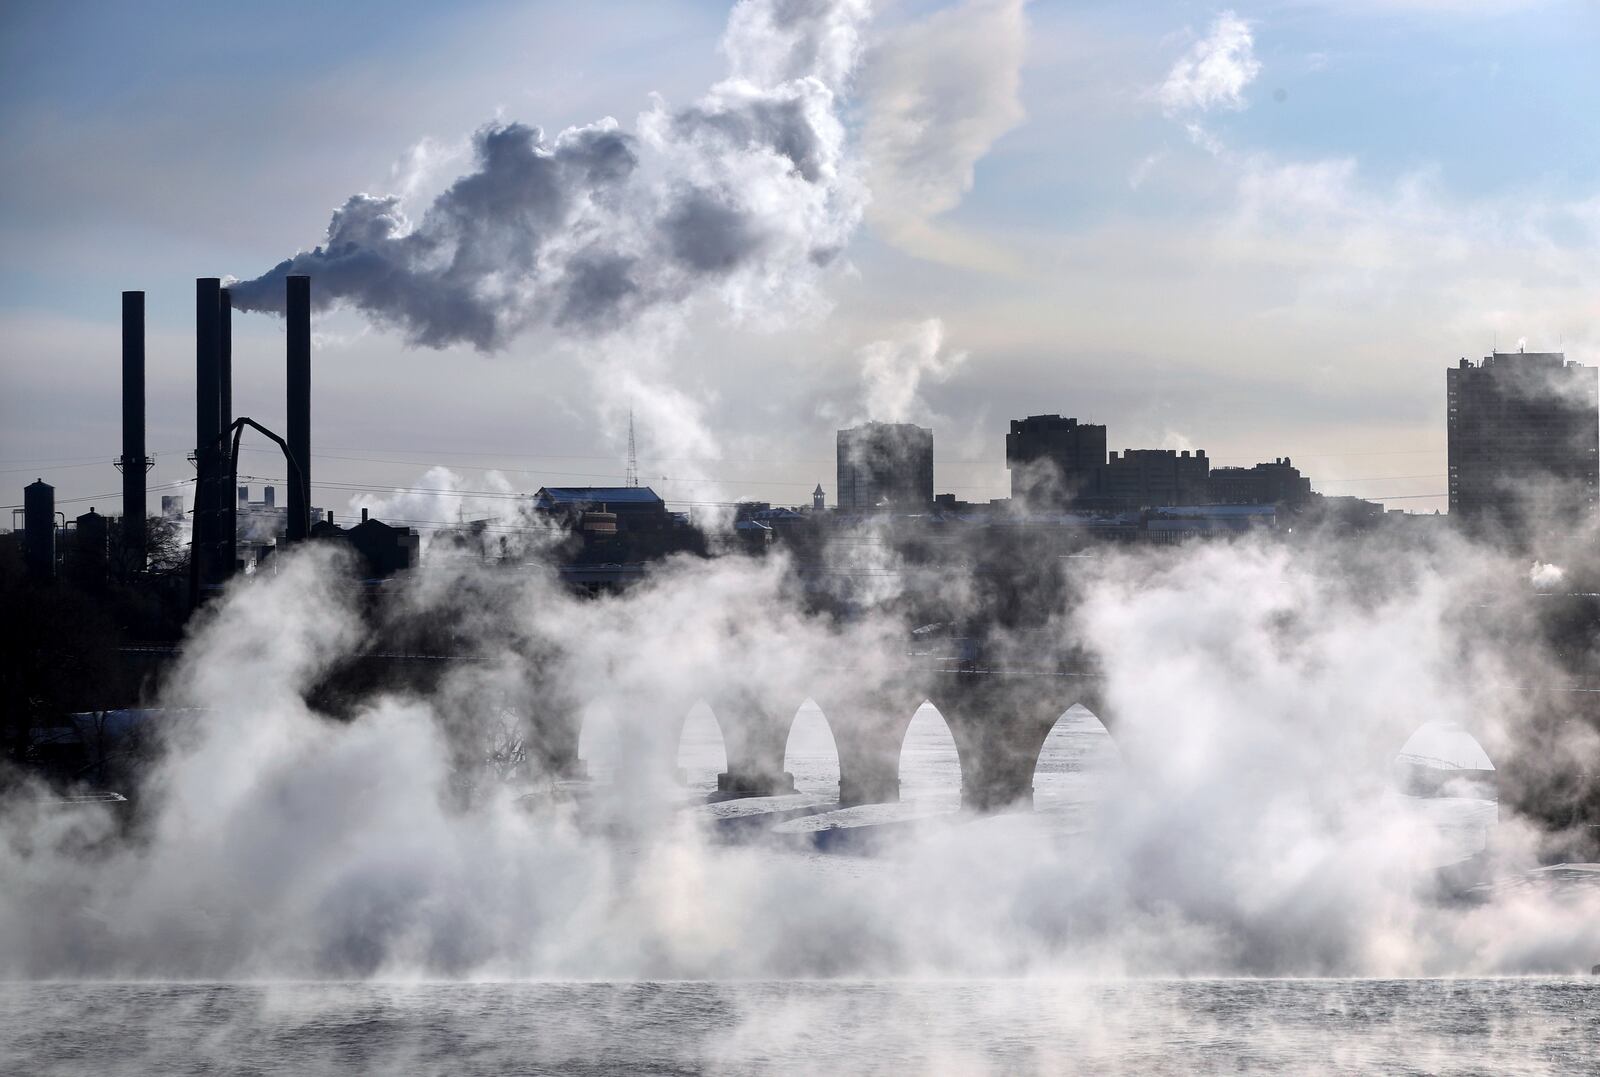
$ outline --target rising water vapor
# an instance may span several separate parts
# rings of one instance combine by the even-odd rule
[[[1054,973],[1403,975],[1571,971],[1600,953],[1600,893],[1484,887],[1465,905],[1441,898],[1434,866],[1451,858],[1448,842],[1393,790],[1391,756],[1424,719],[1457,719],[1504,761],[1532,734],[1538,702],[1519,691],[1552,659],[1532,637],[1511,635],[1527,567],[1462,542],[1410,544],[1388,541],[1244,542],[1138,554],[1110,550],[1081,563],[1048,620],[1048,638],[1086,642],[1107,678],[1102,715],[1128,762],[1087,815],[1064,829],[1048,812],[941,816],[880,842],[874,858],[820,856],[765,839],[730,844],[673,775],[684,715],[704,701],[724,723],[754,705],[785,715],[815,697],[838,740],[850,727],[834,699],[893,698],[906,678],[906,640],[931,594],[959,615],[982,609],[983,587],[946,587],[882,546],[869,601],[849,617],[820,612],[785,557],[679,560],[621,596],[587,600],[568,593],[532,542],[518,568],[469,556],[434,555],[384,613],[364,612],[331,553],[309,548],[286,558],[277,576],[240,579],[198,626],[165,692],[169,741],[130,839],[113,842],[95,809],[68,818],[19,793],[0,808],[0,974],[11,976],[309,977],[514,976],[596,978]],[[434,680],[325,696],[327,677],[401,630],[446,633],[459,660]],[[538,766],[557,746],[531,739],[518,781],[484,778],[481,765],[506,726],[571,731],[594,768],[585,801],[552,796],[561,779]],[[1536,863],[1542,827],[1505,806],[1482,854],[1506,879]],[[1555,730],[1540,750],[1591,751],[1593,738]],[[1023,660],[1036,633],[997,642]]]
[[[857,58],[859,29],[867,14],[866,0],[743,0],[732,11],[722,44],[730,72],[693,105],[673,111],[659,100],[628,133],[611,117],[552,135],[518,122],[487,124],[473,136],[476,170],[456,180],[413,223],[397,195],[354,194],[334,213],[323,243],[231,288],[234,305],[243,310],[282,312],[284,276],[310,274],[314,301],[321,307],[348,305],[427,348],[467,343],[484,352],[500,348],[522,331],[543,327],[595,335],[625,327],[646,312],[716,295],[735,312],[806,289],[818,270],[838,254],[860,218],[865,194],[849,168],[839,109]]]

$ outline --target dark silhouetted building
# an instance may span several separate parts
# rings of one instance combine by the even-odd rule
[[[1566,361],[1563,353],[1495,353],[1476,364],[1464,358],[1447,372],[1449,511],[1473,523],[1522,524],[1538,513],[1550,519],[1594,518],[1600,486],[1600,388],[1596,368]]]
[[[609,518],[612,533],[629,531],[662,530],[671,526],[672,518],[663,500],[649,487],[605,487],[541,488],[534,496],[534,506],[538,511],[562,518],[575,528],[583,528],[585,515],[596,519]]]
[[[387,578],[416,566],[418,558],[419,537],[416,531],[402,527],[395,527],[368,517],[363,509],[363,520],[348,531],[349,541],[366,566],[368,576],[372,578]]]
[[[1032,506],[1064,508],[1081,498],[1092,497],[1107,461],[1107,428],[1103,425],[1081,424],[1075,419],[1052,414],[1031,416],[1023,420],[1012,420],[1006,440],[1006,461],[1011,481],[1011,496]]]
[[[1188,506],[1204,504],[1208,498],[1209,462],[1204,451],[1141,449],[1131,449],[1121,453],[1111,452],[1102,473],[1100,488],[1101,499],[1111,507],[1127,510],[1169,506]]]
[[[1221,467],[1212,469],[1209,474],[1210,503],[1220,505],[1282,505],[1297,507],[1305,503],[1310,495],[1310,480],[1294,467],[1289,458],[1283,457],[1268,463],[1260,463],[1250,468],[1236,467]]]
[[[91,507],[89,511],[76,517],[72,535],[71,550],[73,575],[81,586],[92,588],[103,586],[107,579],[109,540],[109,527],[107,518]]]
[[[29,573],[36,578],[53,578],[56,570],[56,533],[54,487],[39,479],[24,488],[25,521],[24,538],[24,556]]]
[[[365,580],[387,579],[416,566],[419,558],[420,539],[416,531],[408,528],[392,526],[370,517],[367,509],[363,509],[360,523],[346,530],[333,523],[332,512],[309,527],[309,538],[316,541],[346,542],[357,556],[358,569]]]
[[[869,423],[837,432],[837,465],[838,507],[846,511],[888,508],[919,512],[933,505],[933,430],[910,424]]]

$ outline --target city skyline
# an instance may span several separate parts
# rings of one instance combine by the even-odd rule
[[[850,85],[845,160],[872,198],[839,263],[817,282],[811,307],[778,307],[775,324],[733,324],[716,301],[692,309],[651,348],[613,339],[598,349],[543,330],[516,335],[499,354],[416,348],[350,310],[317,318],[315,449],[330,505],[354,486],[415,488],[433,464],[456,468],[461,490],[499,490],[479,469],[493,463],[517,489],[621,478],[629,407],[638,407],[641,468],[671,501],[800,502],[832,473],[832,431],[868,418],[936,426],[937,488],[974,500],[1005,496],[1009,482],[996,432],[1008,419],[1047,410],[1112,427],[1114,448],[1205,447],[1219,467],[1293,456],[1322,490],[1424,511],[1445,507],[1444,366],[1517,344],[1596,363],[1594,302],[1574,283],[1594,274],[1595,120],[1582,109],[1554,109],[1529,126],[1525,110],[1553,96],[1579,102],[1595,81],[1579,61],[1595,15],[1577,5],[1514,5],[1476,13],[1426,5],[1393,9],[1163,8],[1131,13],[975,3],[889,6],[868,28],[863,69]],[[499,8],[473,8],[444,34],[424,16],[356,45],[377,98],[351,92],[348,54],[320,45],[295,54],[293,91],[269,63],[285,40],[241,12],[212,27],[198,68],[150,62],[188,46],[195,31],[172,20],[131,27],[110,11],[74,32],[78,45],[44,71],[26,44],[59,31],[48,12],[18,18],[5,107],[19,138],[0,224],[13,246],[39,255],[12,268],[0,326],[10,354],[0,450],[19,483],[43,476],[65,501],[116,509],[118,291],[143,287],[149,298],[151,500],[189,471],[190,287],[196,274],[252,275],[319,241],[329,210],[353,191],[398,192],[416,212],[471,163],[465,136],[492,116],[561,128],[611,114],[630,130],[653,90],[684,107],[721,76],[721,11],[690,6],[594,15],[606,32],[595,38],[577,17],[536,12],[541,34],[519,39]],[[238,412],[280,425],[281,322],[247,314],[236,318]],[[115,120],[124,135],[102,140],[105,168],[86,170],[50,135],[47,116],[73,116],[90,139]],[[1476,109],[1502,151],[1488,160],[1462,131],[1428,124],[1444,107]],[[960,91],[928,90],[908,117],[893,90],[943,61]],[[434,95],[406,82],[418,54],[458,77]],[[937,147],[905,141],[930,116],[961,132]],[[351,15],[301,12],[294,24],[306,30],[350,30]],[[1407,106],[1403,116],[1363,86],[1376,67]],[[1538,81],[1499,59],[1515,51],[1542,57]],[[226,57],[230,77],[223,93],[203,83]],[[1564,149],[1528,171],[1539,144]]]
[[[1600,7],[1591,0],[1248,0],[1230,5],[1043,0],[466,0],[459,4],[90,4],[0,7],[0,365],[0,474],[11,482],[0,552],[0,1054],[19,1072],[885,1073],[1588,1072],[1600,1018],[1600,142]]]

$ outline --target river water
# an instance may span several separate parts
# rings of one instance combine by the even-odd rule
[[[1600,1072],[1600,980],[1503,979],[1495,980],[1326,980],[791,982],[300,984],[37,984],[0,986],[4,1071],[16,1074],[618,1074],[868,1074],[1193,1073],[1576,1074]]]
[[[1018,1073],[1600,1073],[1600,977],[1469,979],[1281,979],[739,980],[644,982],[47,982],[0,984],[0,1074],[221,1073],[613,1074]],[[901,804],[826,811],[837,790],[837,757],[823,717],[807,706],[796,723],[786,764],[817,815],[787,821],[785,828],[843,827],[955,813],[959,806],[959,771],[947,728],[929,707],[914,721],[903,748]],[[1037,812],[1063,833],[1078,828],[1120,762],[1102,726],[1086,713],[1069,713],[1046,744],[1035,781]],[[756,800],[703,805],[723,764],[721,742],[708,712],[689,718],[678,760],[691,810],[723,821],[760,808]],[[851,865],[812,853],[817,870]]]

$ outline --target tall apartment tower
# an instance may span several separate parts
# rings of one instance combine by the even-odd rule
[[[1596,368],[1566,361],[1563,353],[1494,353],[1475,364],[1463,357],[1457,367],[1447,369],[1449,512],[1470,522],[1515,526],[1539,520],[1557,522],[1593,519],[1600,493],[1600,386]]]
[[[1062,508],[1079,499],[1092,496],[1107,460],[1107,429],[1104,425],[1082,424],[1075,419],[1052,414],[1031,416],[1022,420],[1012,420],[1006,440],[1006,463],[1010,473],[1012,498],[1040,508]]]
[[[893,424],[870,422],[837,432],[837,504],[843,510],[869,510],[881,507],[920,512],[933,505],[933,435],[931,429],[905,423]]]

